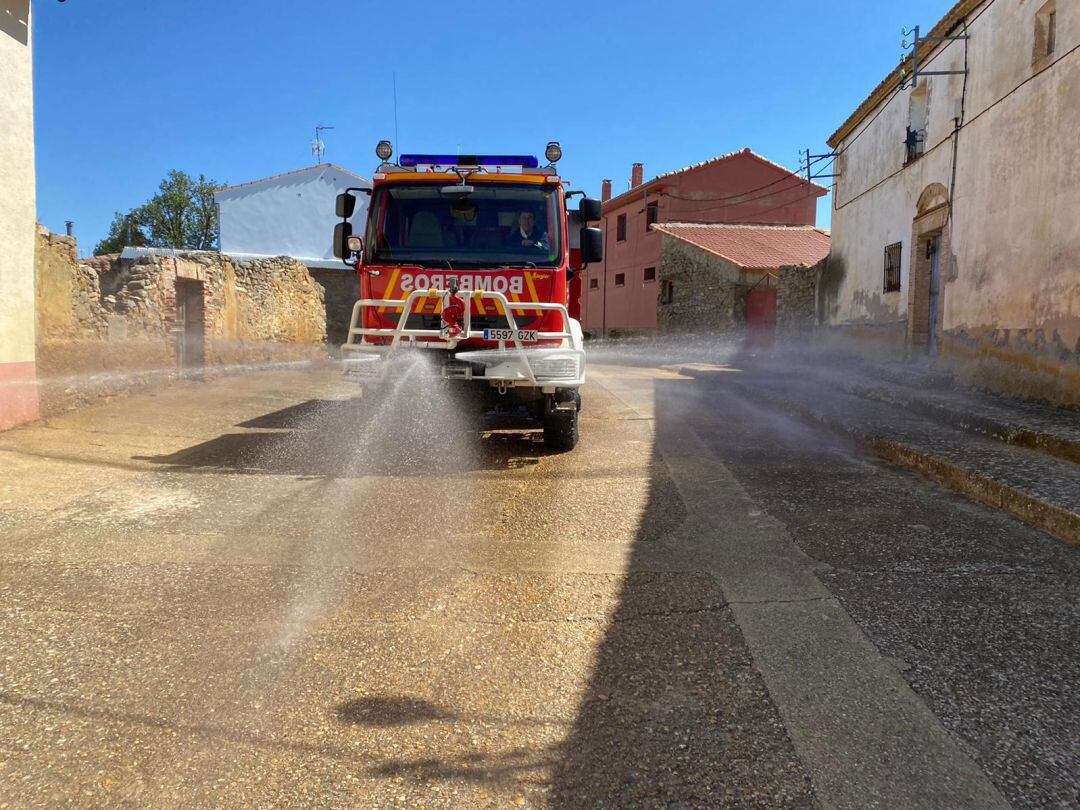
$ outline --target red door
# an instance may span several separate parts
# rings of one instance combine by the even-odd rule
[[[770,348],[773,344],[775,336],[777,304],[777,289],[771,281],[771,275],[750,289],[746,295],[745,306],[748,345],[752,348]]]

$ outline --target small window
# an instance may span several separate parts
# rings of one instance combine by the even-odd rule
[[[1035,20],[1034,43],[1032,61],[1039,67],[1038,63],[1054,54],[1056,47],[1056,0],[1049,0],[1036,12]]]
[[[625,286],[625,273],[616,273],[614,276],[614,286],[619,287]]]
[[[643,272],[643,281],[647,283],[650,282],[655,282],[656,278],[656,267],[646,267]]]
[[[616,237],[618,242],[626,241],[626,214],[620,214],[617,218],[617,232]]]
[[[896,292],[900,291],[901,287],[901,272],[900,268],[902,245],[901,243],[895,243],[886,247],[884,253],[884,280],[883,289],[885,293]]]
[[[658,223],[659,206],[659,202],[649,202],[646,207],[646,218],[645,229],[647,233],[653,224]]]
[[[591,278],[589,281],[589,290],[595,290],[599,288],[599,278]]]
[[[669,304],[673,302],[674,294],[674,286],[672,281],[668,280],[663,280],[661,283],[660,302],[663,304]]]
[[[909,117],[905,140],[905,165],[915,161],[924,153],[928,120],[928,111],[929,99],[927,87],[925,83],[912,90],[909,99]]]

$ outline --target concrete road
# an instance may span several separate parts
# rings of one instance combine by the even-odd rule
[[[584,398],[582,445],[571,454],[549,455],[528,433],[475,434],[444,391],[410,372],[384,401],[366,407],[332,369],[277,372],[178,384],[159,393],[130,396],[0,435],[0,806],[406,806],[713,807],[717,806],[980,807],[1068,804],[1078,792],[1078,553],[1050,538],[908,475],[855,457],[847,449],[718,388],[642,363],[594,366]]]

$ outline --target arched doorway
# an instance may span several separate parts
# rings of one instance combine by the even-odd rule
[[[926,187],[919,198],[912,231],[908,307],[908,341],[910,350],[914,353],[936,354],[942,326],[944,284],[949,254],[949,215],[948,192],[941,183],[933,183]]]

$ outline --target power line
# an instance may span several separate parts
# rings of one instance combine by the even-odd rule
[[[1060,62],[1076,53],[1080,49],[1080,45],[1077,45],[1043,68],[1022,81],[1007,93],[999,98],[961,125],[960,130],[970,127],[983,116],[1010,98],[1020,89],[1044,74]],[[833,211],[839,211],[871,192],[903,172],[908,166],[900,167],[842,203],[837,203]],[[922,159],[952,139],[953,134],[948,135],[923,153]]]
[[[764,185],[737,193],[728,195],[694,198],[663,191],[657,192],[669,198],[695,202],[701,201],[708,202],[718,202],[735,199],[747,196],[771,187],[794,177],[799,178],[800,184],[806,182],[802,175],[803,166],[796,172],[789,171],[778,179]],[[814,159],[814,163],[819,161]]]
[[[736,205],[776,196],[791,191],[798,190],[806,186],[805,180],[800,178],[800,182],[781,189],[777,189],[768,193],[759,195],[755,197],[735,203]],[[697,209],[690,213],[697,214],[726,207],[731,203],[722,203],[718,205],[712,205]],[[778,205],[763,212],[756,212],[754,216],[787,206],[801,198],[797,197],[789,201]],[[813,192],[813,187],[806,187],[804,196],[810,196]],[[833,156],[831,161],[835,161],[835,156]]]
[[[888,98],[879,103],[878,110],[852,138],[841,149],[835,150],[838,157],[848,150],[853,143],[857,140],[884,111],[896,96],[902,91],[898,85]],[[965,25],[973,24],[991,7],[996,0],[989,0],[969,22],[964,20]],[[928,65],[948,50],[948,45],[945,45],[928,57],[924,64]],[[907,57],[900,61],[902,66]],[[955,30],[955,26],[949,30]],[[959,20],[956,25],[960,25]]]
[[[780,209],[785,208],[799,201],[804,198],[812,195],[812,189],[807,188],[801,197],[796,196],[795,198],[776,205],[762,211],[754,212],[751,216],[758,217],[766,215]],[[769,224],[767,223],[739,223],[742,224]],[[794,187],[787,190],[794,190]]]

